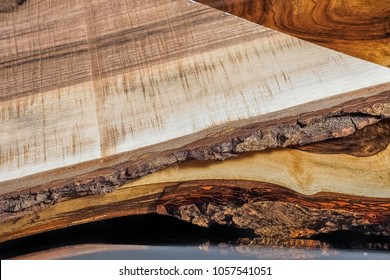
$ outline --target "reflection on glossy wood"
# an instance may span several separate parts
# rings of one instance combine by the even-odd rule
[[[384,251],[373,251],[374,249],[389,250],[389,244],[375,244],[370,243],[366,244],[358,244],[350,250],[341,249],[333,246],[325,242],[321,242],[317,240],[299,239],[290,239],[286,240],[263,238],[248,239],[241,239],[237,242],[228,243],[212,244],[206,243],[195,246],[177,246],[173,245],[165,246],[145,246],[123,245],[97,244],[87,244],[62,247],[20,256],[13,259],[26,260],[74,259],[155,259],[211,259],[213,260],[221,258],[240,259],[290,259],[376,259],[388,259],[388,252]]]
[[[148,246],[132,245],[124,245],[102,244],[85,244],[81,245],[77,245],[61,247],[40,252],[32,253],[25,255],[19,256],[12,259],[27,260],[55,260],[73,258],[81,257],[85,255],[93,254],[98,255],[99,253],[116,252],[120,257],[120,253],[124,251],[129,251],[136,252],[148,250]]]

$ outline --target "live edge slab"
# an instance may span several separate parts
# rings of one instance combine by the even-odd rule
[[[336,230],[353,230],[371,234],[390,235],[390,124],[390,68],[322,47],[225,13],[192,1],[152,0],[112,0],[90,1],[31,0],[0,12],[0,242],[49,230],[120,216],[147,213],[170,215],[203,226],[217,223],[252,229],[262,237],[298,238]]]

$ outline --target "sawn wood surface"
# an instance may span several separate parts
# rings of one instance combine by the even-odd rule
[[[156,1],[72,1],[72,6],[63,1],[55,1],[31,0],[15,12],[0,15],[1,33],[0,47],[1,152],[1,171],[0,180],[4,182],[41,172],[101,159],[169,141],[173,149],[182,146],[178,138],[192,136],[192,143],[205,137],[200,133],[208,128],[210,133],[221,133],[223,125],[237,122],[239,126],[268,121],[280,122],[281,117],[296,119],[302,114],[322,111],[321,116],[328,115],[335,106],[331,100],[346,103],[363,98],[376,100],[354,106],[354,112],[375,111],[374,116],[388,114],[389,69],[334,52],[189,1],[160,0]],[[285,113],[271,115],[281,110]]]
[[[318,224],[316,219],[302,220],[293,226],[275,218],[277,228],[268,228],[253,218],[249,227],[265,230],[257,233],[270,236],[276,232],[285,237],[309,236],[315,232],[376,225],[370,232],[388,234],[389,160],[387,145],[356,144],[349,155],[321,155],[321,149],[340,154],[335,147],[349,144],[320,145],[304,151],[286,149],[273,152],[265,169],[256,169],[251,179],[239,174],[213,171],[203,179],[197,163],[189,163],[187,172],[174,178],[162,176],[151,184],[142,184],[123,192],[137,178],[148,180],[146,175],[188,160],[223,160],[246,152],[300,145],[348,136],[366,127],[376,126],[369,135],[388,143],[388,119],[390,115],[390,69],[379,65],[327,49],[197,3],[185,0],[67,1],[30,0],[12,11],[0,14],[0,201],[1,241],[74,224],[121,215],[156,212],[171,215],[202,225],[221,221],[210,214],[208,208],[224,216],[231,212],[251,209],[260,216],[261,203],[276,213],[291,209],[290,221],[294,221],[296,212],[304,212],[315,217],[328,217],[333,224]],[[378,49],[377,56],[368,54],[372,61],[386,65],[386,53]],[[335,211],[326,198],[340,197],[342,202]],[[265,162],[270,152],[252,154],[256,162]],[[342,210],[353,199],[353,206],[365,197],[367,203]],[[266,187],[272,200],[259,199],[258,193],[265,192]],[[213,195],[196,192],[197,179],[203,191],[214,190]],[[243,163],[243,170],[249,170],[248,161],[233,163],[232,170]],[[187,192],[194,190],[195,198],[179,199]],[[238,205],[234,200],[236,188],[241,188]],[[98,208],[84,209],[85,199]],[[232,220],[234,225],[245,227],[245,223]],[[339,164],[345,167],[346,174],[341,174]],[[214,199],[219,195],[227,200]],[[351,142],[360,143],[359,137]],[[200,207],[198,213],[193,205]],[[364,155],[365,159],[354,157]]]
[[[276,0],[197,0],[197,2],[203,3],[224,11],[268,27],[323,46],[332,49],[357,57],[389,67],[390,63],[390,0],[318,0],[314,1],[306,0],[286,0],[282,1]]]

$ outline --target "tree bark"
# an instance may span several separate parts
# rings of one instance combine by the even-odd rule
[[[332,51],[193,2],[164,0],[154,1],[80,1],[68,6],[62,1],[52,0],[49,8],[38,11],[33,5],[47,6],[46,2],[31,0],[12,14],[0,14],[0,49],[5,50],[0,57],[0,168],[0,242],[68,225],[130,214],[155,213],[170,215],[204,226],[217,223],[253,228],[259,235],[280,238],[309,236],[315,233],[366,226],[368,233],[388,235],[390,193],[389,156],[390,72],[388,68]],[[210,163],[211,159],[224,163]]]

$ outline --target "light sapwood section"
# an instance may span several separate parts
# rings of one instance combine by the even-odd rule
[[[335,209],[353,216],[359,214],[365,221],[356,222],[355,226],[378,224],[387,220],[390,214],[390,173],[390,147],[375,155],[361,158],[343,154],[324,155],[291,149],[280,149],[246,154],[235,158],[213,163],[198,161],[182,163],[146,176],[123,185],[110,194],[94,195],[63,201],[47,208],[36,211],[26,211],[23,216],[15,215],[2,220],[0,224],[0,242],[55,229],[116,217],[149,213],[162,213],[167,214],[165,209],[162,210],[164,197],[172,197],[177,206],[196,203],[214,204],[223,208],[241,195],[265,184],[272,195],[264,195],[265,190],[248,196],[253,200],[259,199],[267,203],[285,203],[279,196],[287,191],[286,199],[296,207],[303,207],[307,213],[300,218],[310,218],[310,211],[324,211],[324,215],[332,220],[334,214],[325,211]],[[313,224],[310,231],[305,231],[305,226],[296,223],[289,228],[295,228],[295,237],[312,235],[319,232]],[[213,186],[230,185],[218,192],[208,194]],[[280,230],[269,229],[264,235],[281,234]],[[215,209],[214,214],[225,216],[224,209]],[[234,226],[257,228],[249,224],[238,223]],[[297,217],[302,214],[300,210],[293,210],[290,214]],[[333,230],[341,229],[344,225],[341,220],[339,227],[334,227]],[[271,227],[272,223],[267,222],[261,226]],[[206,226],[195,219],[191,222]],[[346,218],[344,226],[351,220]],[[283,212],[275,206],[275,211]],[[233,212],[242,206],[237,205]],[[273,224],[279,224],[276,218]],[[228,192],[234,188],[233,194]],[[285,187],[283,192],[279,187]]]
[[[143,177],[122,187],[127,187],[160,183],[217,179],[222,180],[246,180],[264,182],[286,187],[299,193],[307,195],[311,195],[322,192],[338,193],[370,197],[390,198],[390,147],[385,150],[373,156],[360,158],[343,154],[334,154],[330,155],[309,153],[290,149],[276,149],[268,152],[243,154],[234,159],[228,159],[223,162],[216,162],[212,164],[207,164],[203,162],[189,162],[179,164]]]
[[[96,112],[89,106],[95,102],[91,83],[84,83],[67,88],[23,97],[23,101],[5,100],[0,104],[2,114],[0,118],[2,124],[0,128],[1,141],[0,154],[2,178],[6,179],[22,177],[28,172],[30,174],[54,168],[94,159],[100,157],[100,146]]]
[[[15,13],[0,14],[0,108],[1,112],[0,145],[0,180],[5,181],[40,172],[122,153],[196,133],[205,129],[234,121],[248,119],[313,101],[379,85],[387,89],[390,76],[389,69],[341,54],[240,19],[190,1],[159,0],[155,1],[128,0],[124,1],[60,1],[30,0]]]

